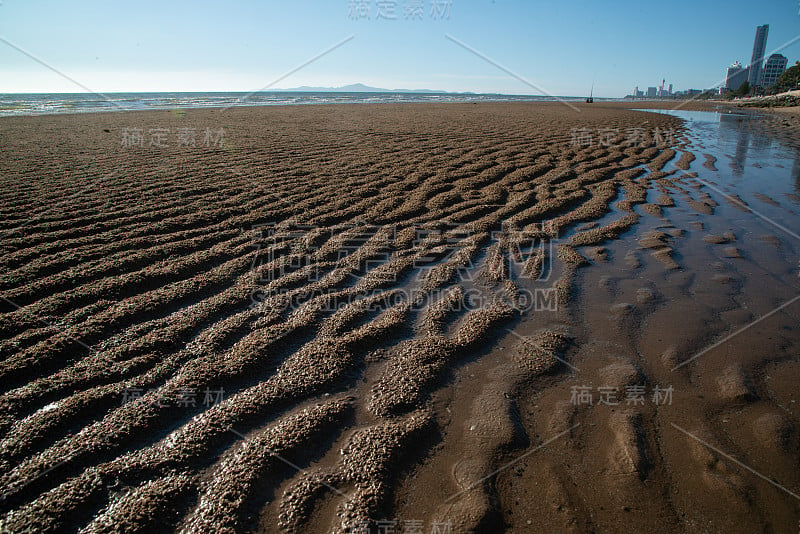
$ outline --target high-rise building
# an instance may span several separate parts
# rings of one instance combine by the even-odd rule
[[[775,84],[777,80],[786,69],[788,61],[786,57],[780,54],[772,54],[767,60],[763,70],[761,86],[770,87]]]
[[[732,64],[726,71],[726,81],[725,86],[728,90],[735,91],[748,79],[749,69],[744,69],[738,61]]]
[[[657,96],[657,87],[648,87],[646,95],[648,97],[653,98]]]
[[[769,24],[757,27],[753,48],[748,79],[750,86],[762,85],[761,77],[769,28]]]
[[[668,87],[668,94],[671,95],[673,94],[673,85],[671,82]]]

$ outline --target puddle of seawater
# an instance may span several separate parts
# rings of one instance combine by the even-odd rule
[[[799,199],[788,199],[785,195],[800,195],[800,153],[759,128],[757,113],[730,113],[675,110],[640,110],[676,116],[684,120],[693,144],[692,149],[698,158],[691,171],[707,174],[702,166],[704,152],[717,158],[718,173],[711,172],[709,176],[719,179],[720,183],[733,188],[738,195],[758,193],[783,198],[773,198],[779,202],[786,200],[797,206]],[[754,198],[756,204],[763,203]]]

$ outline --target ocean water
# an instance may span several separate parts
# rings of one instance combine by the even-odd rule
[[[144,110],[241,106],[329,104],[342,103],[406,103],[429,102],[505,102],[528,101],[553,101],[556,97],[491,94],[417,93],[385,92],[300,92],[274,91],[253,93],[239,92],[213,92],[125,93],[94,94],[90,93],[26,94],[0,94],[0,116],[31,115],[41,114]],[[557,97],[566,101],[583,101],[581,97]]]

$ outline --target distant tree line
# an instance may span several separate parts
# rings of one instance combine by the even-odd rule
[[[774,87],[778,93],[793,90],[800,89],[800,63],[797,63],[785,71],[778,79]]]

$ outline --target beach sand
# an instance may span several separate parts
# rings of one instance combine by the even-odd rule
[[[770,232],[750,240],[734,222],[756,208],[697,183],[697,172],[713,173],[721,163],[688,142],[678,118],[628,110],[630,104],[497,104],[297,106],[0,118],[2,200],[0,274],[0,531],[17,532],[178,530],[212,532],[354,532],[363,522],[401,532],[795,532],[800,518],[798,304],[771,311],[795,296],[797,246]],[[768,134],[796,143],[800,129],[788,119],[759,122]],[[797,208],[797,200],[765,196],[768,201]],[[716,344],[745,326],[731,343]]]

